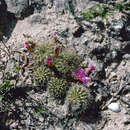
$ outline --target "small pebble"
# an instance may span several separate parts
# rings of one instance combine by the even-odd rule
[[[120,112],[121,111],[120,108],[119,104],[115,103],[112,103],[108,105],[108,109],[109,109],[114,112]]]

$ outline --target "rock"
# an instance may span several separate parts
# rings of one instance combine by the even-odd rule
[[[120,112],[121,111],[120,108],[119,104],[115,103],[112,103],[108,105],[108,109],[112,110],[114,112]]]
[[[130,124],[130,119],[129,119],[125,121],[124,124],[126,125]]]
[[[125,41],[120,45],[122,45],[121,50],[122,48],[121,52],[122,50],[122,54],[128,53],[129,55],[130,46],[130,42],[129,41]]]
[[[63,128],[61,127],[56,126],[54,130],[63,130]]]
[[[7,22],[8,22],[7,17],[7,6],[5,0],[0,0],[0,37],[4,34]]]
[[[121,19],[114,19],[113,21],[112,19],[112,24],[109,31],[110,36],[118,40],[122,40],[122,36],[125,22]]]
[[[16,17],[19,18],[23,17],[24,14],[26,14],[26,11],[29,5],[27,4],[29,4],[27,0],[16,0],[18,1],[13,0],[9,1],[11,0],[5,0],[7,4],[8,8],[8,11],[14,14],[15,14]]]
[[[44,4],[43,0],[32,0],[34,1],[30,0],[16,0],[18,1],[14,0],[9,1],[11,0],[5,0],[7,4],[8,8],[8,11],[16,15],[14,16],[19,19],[22,19],[32,14],[37,12],[41,12],[42,8],[42,7]]]
[[[44,22],[44,24],[48,22],[38,13],[37,13],[35,14],[30,17],[29,17],[28,21],[31,25],[38,24],[43,24]]]
[[[120,34],[120,33],[124,26],[124,22],[120,19],[118,20],[113,20],[112,22],[112,26],[113,30],[119,34]]]
[[[79,122],[76,127],[75,130],[95,130],[95,129],[91,127],[91,126],[84,122]]]
[[[127,72],[125,79],[127,84],[129,85],[130,83],[130,72]]]
[[[124,41],[125,40],[130,40],[130,25],[128,26],[126,26],[125,31],[126,33]]]
[[[91,74],[93,74],[93,78],[96,80],[103,79],[106,77],[104,65],[104,62],[100,60],[96,61],[98,60],[93,60],[92,64],[93,62],[93,64],[96,68],[94,72]]]
[[[97,47],[93,49],[92,53],[95,55],[105,53],[105,48],[102,46],[97,46]]]
[[[118,54],[117,51],[113,50],[111,53],[111,57],[113,60],[117,58]]]
[[[80,26],[78,26],[74,28],[73,32],[73,36],[76,37],[76,38],[81,36],[82,34],[83,32],[84,34],[84,29]]]
[[[130,54],[125,54],[124,56],[123,54],[123,59],[128,60],[130,60]]]
[[[111,72],[110,77],[110,78],[114,78],[113,77],[117,76],[115,72]]]

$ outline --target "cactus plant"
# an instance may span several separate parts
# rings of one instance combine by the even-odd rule
[[[35,81],[39,84],[45,84],[49,79],[51,73],[49,69],[47,67],[43,66],[42,66],[38,68],[37,69],[34,73],[34,77]]]
[[[65,59],[59,58],[58,57],[55,61],[55,67],[59,74],[60,74],[64,77],[69,75],[70,71],[70,68],[64,60]]]
[[[58,72],[60,73],[65,77],[70,77],[72,75],[72,71],[73,71],[79,66],[81,62],[81,58],[77,55],[69,52],[63,52],[59,55],[60,56],[56,58],[55,61],[55,66]]]
[[[67,89],[68,89],[66,81],[64,80],[53,77],[52,77],[50,81],[48,83],[48,87],[50,95],[57,99],[61,99],[60,98],[62,99],[66,94]]]
[[[42,64],[46,63],[46,58],[48,57],[52,57],[53,59],[54,55],[54,45],[47,43],[49,44],[43,44],[38,46],[35,50],[33,54],[34,60],[38,65],[39,63]]]
[[[67,103],[68,101],[71,107],[71,110],[70,110],[75,116],[75,114],[78,115],[82,113],[83,113],[88,110],[93,100],[92,95],[91,95],[89,90],[82,85],[78,84],[73,84],[75,85],[71,88],[70,89],[68,92],[67,99]]]

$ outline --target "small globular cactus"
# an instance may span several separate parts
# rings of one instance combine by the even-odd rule
[[[71,75],[70,68],[66,63],[64,60],[65,59],[59,58],[58,58],[54,61],[57,61],[55,63],[55,67],[59,74],[60,74],[64,77],[68,76],[70,73]]]
[[[64,96],[66,95],[66,92],[68,88],[66,81],[64,80],[53,77],[52,77],[50,81],[48,82],[48,86],[49,92],[51,96],[57,99],[61,99],[65,97]]]
[[[35,62],[35,63],[40,64],[46,64],[46,59],[47,57],[51,57],[53,60],[54,54],[54,45],[47,43],[49,44],[46,43],[44,44],[39,45],[36,49],[35,47],[35,50],[33,54],[33,58]]]
[[[42,66],[38,68],[37,69],[34,73],[34,77],[35,81],[39,84],[46,84],[49,79],[51,74],[50,70],[46,67],[44,66]]]
[[[81,62],[81,58],[77,55],[69,52],[67,53],[68,52],[64,52],[60,54],[59,57],[58,56],[55,60],[55,66],[57,70],[60,74],[62,74],[63,77],[71,77],[72,75],[72,71],[73,71],[79,66]]]
[[[92,104],[93,99],[92,95],[91,95],[89,90],[82,85],[78,84],[72,84],[75,85],[71,88],[70,89],[68,92],[68,94],[66,99],[67,103],[68,101],[69,103],[71,107],[70,106],[70,111],[71,111],[73,115],[78,115],[82,113],[83,113],[89,109],[91,104]]]
[[[75,69],[76,68],[81,64],[82,58],[76,54],[72,51],[73,52],[67,51],[66,51],[62,53],[61,56],[64,60],[70,67],[71,69]]]

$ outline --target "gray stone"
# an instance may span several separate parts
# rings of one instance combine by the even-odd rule
[[[124,123],[124,125],[126,125],[130,124],[130,119],[127,119]]]
[[[108,105],[108,109],[112,110],[114,112],[120,112],[121,110],[119,104],[115,103],[112,103]]]
[[[105,48],[103,46],[99,45],[97,47],[92,50],[92,53],[96,55],[99,54],[105,53]]]
[[[112,51],[111,53],[111,57],[112,59],[116,59],[118,55],[117,52],[118,51]]]
[[[126,40],[130,40],[130,24],[129,26],[126,26],[125,30],[126,34],[126,38],[125,36]]]
[[[54,130],[65,130],[61,127],[60,127],[56,126]]]
[[[82,26],[78,26],[74,28],[73,32],[73,36],[75,37],[79,37],[83,34],[81,33],[84,33],[84,30]]]
[[[130,73],[128,72],[127,71],[126,78],[126,83],[129,84],[130,84]]]
[[[18,1],[14,0],[5,0],[7,4],[8,8],[8,11],[14,14],[15,14],[15,15],[17,18],[21,18],[24,12],[25,13],[26,13],[26,9],[27,9],[29,5],[28,4],[28,0],[16,0]]]
[[[19,19],[22,19],[34,13],[39,12],[42,10],[42,7],[44,4],[43,0],[16,0],[18,1],[14,0],[5,0],[7,4],[8,8],[8,11],[16,15],[14,16]]]
[[[126,54],[122,57],[126,60],[130,60],[130,54]]]
[[[39,13],[35,13],[37,14],[32,15],[28,20],[29,23],[33,25],[36,24],[43,24],[44,22],[44,24],[48,22],[44,19],[46,18],[43,18]]]
[[[113,20],[112,23],[112,27],[115,32],[120,33],[121,29],[123,29],[124,25],[124,22],[121,20]]]
[[[75,130],[93,130],[95,129],[91,127],[91,126],[84,122],[79,122],[75,128]]]
[[[114,19],[113,21],[112,19],[112,24],[109,31],[109,36],[110,36],[118,40],[122,40],[122,36],[124,32],[123,31],[125,23],[122,19]]]

